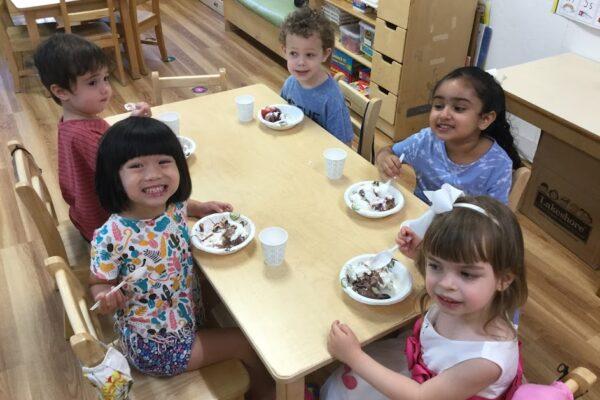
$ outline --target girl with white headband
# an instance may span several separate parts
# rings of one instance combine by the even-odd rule
[[[416,323],[411,334],[406,341],[398,338],[377,342],[363,349],[350,327],[338,321],[332,324],[328,339],[328,349],[331,354],[345,364],[330,376],[321,391],[322,400],[436,399],[455,400],[474,399],[509,399],[521,383],[522,373],[516,331],[510,320],[515,310],[523,305],[527,297],[522,233],[514,214],[505,206],[492,198],[482,197],[461,197],[451,202],[446,210],[437,210],[416,251],[416,265],[425,278],[425,292],[421,298],[422,310],[427,303],[430,307]]]

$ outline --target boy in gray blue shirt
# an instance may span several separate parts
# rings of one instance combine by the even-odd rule
[[[287,15],[282,25],[279,39],[282,44],[287,62],[287,68],[291,75],[285,82],[281,91],[281,95],[287,102],[300,108],[309,117],[341,141],[350,146],[354,135],[348,110],[345,104],[344,98],[335,80],[330,77],[322,65],[330,56],[334,45],[334,33],[330,22],[325,18],[323,14],[308,7],[303,7]]]

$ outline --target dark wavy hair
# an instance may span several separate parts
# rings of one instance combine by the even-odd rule
[[[507,119],[506,113],[505,94],[502,88],[492,75],[477,67],[463,67],[454,70],[437,82],[432,92],[432,98],[441,84],[449,80],[462,79],[470,84],[483,104],[482,113],[488,113],[494,111],[496,114],[496,118],[482,133],[495,140],[505,151],[513,162],[513,169],[517,169],[523,165],[520,157],[514,143],[514,139],[511,133],[511,127]]]
[[[323,46],[323,50],[328,49],[333,49],[335,42],[335,35],[333,26],[331,21],[326,18],[322,12],[313,9],[306,5],[287,15],[281,27],[279,35],[279,41],[284,47],[286,44],[286,38],[288,34],[295,35],[307,38],[316,33],[320,37]]]
[[[77,35],[64,33],[58,33],[53,35],[37,47],[34,56],[34,62],[40,76],[41,81],[51,94],[53,99],[57,104],[61,104],[60,100],[54,95],[50,89],[51,85],[55,84],[64,89],[71,91],[79,76],[82,76],[89,72],[93,73],[104,67],[110,67],[109,59],[100,47]]]
[[[164,123],[155,119],[146,117],[129,117],[116,123],[107,130],[102,139],[97,153],[95,181],[96,190],[102,207],[112,213],[119,213],[128,209],[130,201],[122,184],[119,173],[120,168],[129,160],[136,157],[151,155],[168,155],[174,158],[179,171],[180,179],[179,186],[175,193],[168,199],[167,204],[171,204],[187,200],[190,196],[192,187],[189,171],[181,145],[178,139],[171,129]]]
[[[492,267],[496,278],[501,279],[511,275],[514,279],[508,287],[495,293],[486,324],[499,317],[511,327],[511,317],[517,309],[524,305],[528,294],[524,256],[524,244],[520,226],[513,212],[505,205],[490,197],[484,196],[471,197],[465,196],[458,199],[455,203],[468,203],[476,205],[484,209],[487,215],[468,208],[456,207],[452,211],[436,215],[422,241],[416,260],[417,267],[424,277],[429,256],[456,263],[471,264],[479,262],[488,262]],[[421,307],[423,312],[429,296],[425,291],[421,298]]]

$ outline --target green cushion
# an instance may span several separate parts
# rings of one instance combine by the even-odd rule
[[[294,2],[293,0],[236,0],[241,4],[267,20],[277,26],[281,26],[286,16],[295,9]]]

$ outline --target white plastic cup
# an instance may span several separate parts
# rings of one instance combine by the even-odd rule
[[[260,239],[265,264],[273,267],[281,265],[284,260],[286,244],[288,239],[288,233],[283,228],[277,227],[269,227],[262,230],[259,234],[259,241]]]
[[[179,136],[180,114],[177,112],[166,112],[157,116],[157,119],[166,124],[173,131],[175,135]]]
[[[242,95],[235,98],[236,103],[238,112],[238,118],[240,122],[247,122],[252,121],[254,112],[254,97],[250,95]]]
[[[325,159],[326,163],[326,176],[330,179],[334,180],[342,178],[345,161],[347,157],[347,153],[345,150],[338,148],[329,148],[324,151],[323,155]]]

